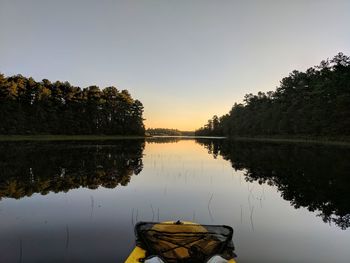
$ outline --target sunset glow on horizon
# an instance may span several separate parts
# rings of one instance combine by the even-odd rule
[[[112,85],[128,91],[143,103],[146,128],[172,128],[182,130],[196,130],[215,114],[219,116],[228,113],[235,102],[242,103],[245,94],[274,90],[281,79],[295,69],[304,70],[319,63],[322,59],[333,56],[340,52],[350,55],[350,1],[162,1],[158,0],[144,1],[15,1],[0,0],[0,31],[2,35],[0,45],[0,72],[6,75],[21,74],[39,81],[44,78],[69,82],[73,85],[84,87],[97,84],[100,88]]]

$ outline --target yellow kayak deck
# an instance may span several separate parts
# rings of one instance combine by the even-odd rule
[[[188,231],[188,228],[193,229],[194,232],[197,232],[202,233],[207,231],[206,228],[201,225],[193,223],[194,222],[182,222],[179,224],[172,221],[164,222],[156,224],[153,225],[152,230],[153,231],[165,232],[169,233],[169,230],[171,233],[175,229],[180,232],[187,228],[186,231]],[[146,255],[146,250],[145,250],[139,246],[136,245],[135,247],[129,256],[126,260],[125,263],[136,263],[141,262],[145,259]],[[181,250],[181,248],[176,248],[178,249],[178,253],[182,254],[183,257],[186,253],[187,258],[188,256],[188,252],[184,250]],[[236,262],[233,258],[229,260],[228,259],[228,263],[236,263]]]

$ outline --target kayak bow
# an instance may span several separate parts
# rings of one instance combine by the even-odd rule
[[[125,263],[150,262],[162,262],[166,263],[185,262],[200,263],[198,262],[217,263],[235,263],[234,247],[232,242],[233,230],[230,226],[225,226],[201,225],[191,222],[169,221],[167,222],[139,222],[135,227],[135,233],[137,238],[135,247],[125,262]]]

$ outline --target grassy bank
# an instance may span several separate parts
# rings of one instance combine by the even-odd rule
[[[286,143],[303,143],[324,144],[331,145],[346,146],[350,146],[350,138],[346,137],[341,137],[337,138],[333,137],[305,137],[301,136],[299,137],[295,136],[291,137],[285,137],[278,136],[274,137],[233,137],[229,139],[240,141],[252,141],[265,142]]]
[[[143,136],[137,136],[115,135],[0,135],[0,141],[99,141],[110,140],[133,139],[143,139],[147,137]]]

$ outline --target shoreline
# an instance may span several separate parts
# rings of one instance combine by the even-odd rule
[[[208,136],[152,136],[144,135],[146,136],[134,135],[0,135],[0,142],[13,141],[11,142],[20,141],[108,141],[128,139],[142,139],[157,138],[200,139],[226,139],[234,141],[253,141],[257,142],[288,143],[299,143],[332,145],[343,146],[350,146],[350,138],[331,138],[319,137],[321,138],[313,137],[308,138],[302,137],[235,137],[230,137]]]
[[[129,135],[0,135],[0,142],[13,141],[99,141],[110,140],[135,139],[143,139],[148,138],[147,136]]]
[[[237,141],[249,141],[262,142],[283,143],[292,143],[313,144],[333,145],[338,146],[350,146],[350,141],[349,139],[345,140],[334,138],[322,138],[312,137],[308,138],[298,137],[292,138],[294,137],[241,137],[230,137],[227,139]]]

